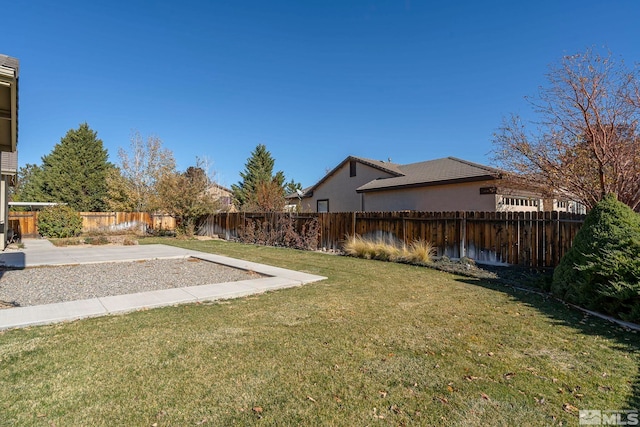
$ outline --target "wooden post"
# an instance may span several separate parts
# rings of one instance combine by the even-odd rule
[[[460,258],[462,258],[466,256],[466,217],[465,212],[460,212],[459,218],[460,224],[460,244],[459,242],[460,247],[459,250]]]

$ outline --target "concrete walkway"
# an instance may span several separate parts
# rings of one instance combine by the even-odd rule
[[[132,294],[97,298],[53,304],[0,309],[0,330],[14,328],[47,324],[118,313],[123,313],[141,309],[202,301],[210,301],[245,296],[272,290],[298,286],[326,279],[325,277],[265,265],[222,256],[163,245],[67,247],[59,248],[44,239],[24,239],[24,250],[10,250],[0,253],[0,266],[23,268],[53,265],[67,265],[71,264],[117,262],[157,259],[175,259],[192,257],[270,276],[256,279],[197,286],[190,286]]]

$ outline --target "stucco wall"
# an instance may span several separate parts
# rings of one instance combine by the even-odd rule
[[[480,188],[494,186],[496,181],[482,181],[478,182],[432,186],[384,191],[369,192],[364,194],[364,211],[372,212],[379,211],[398,211],[403,210],[426,211],[496,211],[496,194],[480,194]]]
[[[357,188],[374,179],[392,176],[378,169],[356,162],[356,177],[350,177],[350,167],[349,162],[345,162],[345,164],[316,188],[311,198],[307,198],[302,201],[303,211],[317,212],[317,200],[329,200],[329,212],[346,212],[361,211],[361,195],[355,192]]]

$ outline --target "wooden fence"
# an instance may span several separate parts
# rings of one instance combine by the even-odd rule
[[[149,229],[174,231],[176,224],[174,218],[168,215],[133,212],[79,212],[83,222],[83,232],[102,231],[114,232],[133,229],[134,230],[146,231]],[[18,230],[22,237],[34,237],[38,236],[37,222],[38,222],[38,211],[21,212],[17,211],[9,211],[9,229]]]
[[[509,264],[536,267],[554,267],[570,247],[576,234],[584,220],[584,215],[556,212],[359,212],[355,213],[315,213],[296,215],[287,214],[223,213],[209,216],[200,220],[198,232],[203,235],[217,235],[226,239],[237,238],[241,229],[250,221],[277,225],[281,215],[291,216],[296,224],[296,229],[300,230],[305,223],[317,219],[319,227],[319,248],[340,250],[347,236],[357,235],[376,240],[381,239],[390,242],[409,243],[416,240],[430,241],[437,249],[437,255],[458,258],[466,256],[482,263]]]

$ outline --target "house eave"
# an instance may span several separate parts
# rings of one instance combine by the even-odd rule
[[[438,186],[443,185],[476,182],[499,179],[499,176],[491,175],[482,175],[471,177],[444,180],[425,182],[419,182],[415,183],[394,185],[381,187],[367,188],[363,189],[362,187],[355,190],[358,193],[380,192],[392,190]]]

